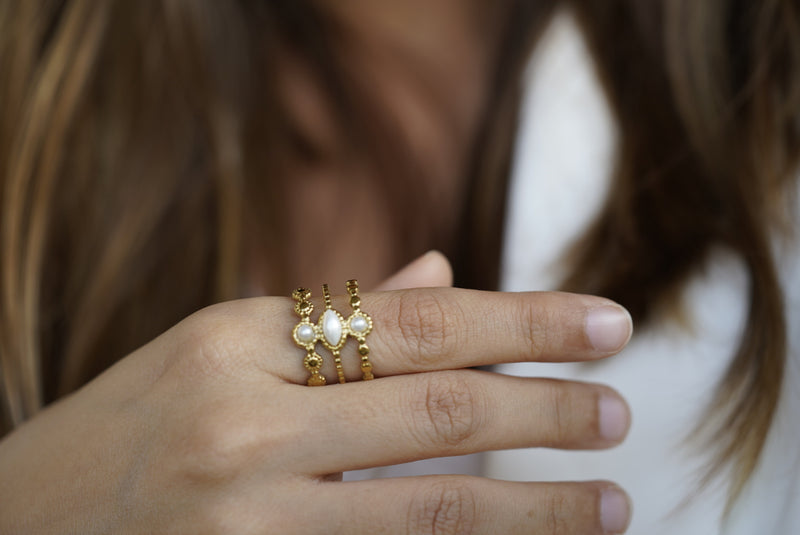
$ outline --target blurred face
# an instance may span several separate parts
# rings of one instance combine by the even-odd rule
[[[429,248],[447,249],[462,205],[466,165],[487,90],[498,10],[461,0],[446,0],[432,4],[422,0],[375,2],[362,0],[328,3],[353,38],[336,50],[343,66],[369,102],[356,102],[370,126],[386,124],[397,146],[387,147],[409,171],[399,176],[398,169],[377,168],[367,146],[353,155],[336,126],[326,87],[320,87],[312,71],[297,62],[286,62],[285,93],[291,112],[304,137],[320,158],[296,162],[283,194],[288,207],[286,271],[293,279],[290,285],[318,285],[325,281],[350,279],[356,273],[366,289],[381,280],[407,260]],[[398,251],[415,249],[403,258]],[[387,187],[387,181],[402,182]]]

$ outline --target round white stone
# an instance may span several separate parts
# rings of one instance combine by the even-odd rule
[[[309,325],[305,324],[300,326],[297,330],[297,339],[304,343],[309,343],[314,340],[315,335],[313,327]]]
[[[365,331],[368,327],[368,323],[366,319],[362,316],[355,316],[350,322],[350,327],[353,331],[361,333]]]
[[[335,347],[340,343],[343,329],[342,324],[336,312],[331,309],[327,309],[323,316],[323,333],[328,344]]]

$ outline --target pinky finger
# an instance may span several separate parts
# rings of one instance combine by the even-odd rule
[[[343,535],[400,534],[404,535],[457,534],[560,534],[622,534],[628,526],[630,515],[629,499],[621,489],[609,482],[529,483],[500,481],[468,476],[427,476],[340,483],[321,483],[313,511],[313,524],[321,528],[320,533]]]

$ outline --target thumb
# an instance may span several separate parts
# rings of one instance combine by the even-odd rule
[[[453,280],[452,268],[448,260],[441,252],[432,250],[416,259],[379,284],[373,291],[383,291],[422,287],[452,286]]]

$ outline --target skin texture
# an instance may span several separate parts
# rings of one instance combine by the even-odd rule
[[[363,293],[361,308],[373,316],[375,327],[368,340],[377,381],[361,382],[352,343],[342,352],[349,383],[312,389],[304,385],[308,374],[301,365],[302,352],[288,336],[297,320],[289,298],[254,298],[216,305],[198,312],[126,358],[74,394],[53,405],[0,442],[0,480],[16,483],[0,486],[0,533],[312,533],[601,533],[602,494],[621,492],[611,483],[510,483],[456,475],[341,483],[341,471],[446,455],[514,447],[607,448],[622,440],[629,424],[628,409],[617,393],[604,386],[547,380],[514,378],[463,368],[512,361],[581,361],[611,356],[625,345],[632,329],[626,312],[605,299],[561,293],[504,294],[442,288]],[[449,266],[442,256],[432,252],[385,282],[385,288],[450,282]],[[610,307],[619,311],[624,328],[614,349],[596,351],[587,333],[587,313]],[[621,426],[609,436],[600,422],[601,401],[620,407]],[[330,381],[335,377],[329,355],[323,371]],[[340,311],[348,310],[346,299],[338,297],[332,305]]]

